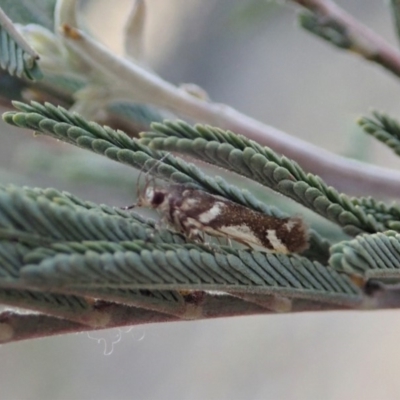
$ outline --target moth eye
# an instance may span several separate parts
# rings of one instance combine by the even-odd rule
[[[152,200],[152,204],[155,205],[159,205],[164,201],[165,195],[164,193],[160,192],[155,192],[153,197]]]

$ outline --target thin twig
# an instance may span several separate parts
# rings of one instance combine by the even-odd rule
[[[81,324],[67,320],[41,314],[23,314],[7,311],[0,314],[0,343],[8,343],[17,341],[71,333],[77,333],[86,331],[97,330],[98,328]],[[136,309],[120,305],[109,305],[109,311],[113,318],[105,328],[110,328],[126,326],[131,326],[140,324],[162,322],[171,322],[177,319],[165,315],[141,309]]]
[[[363,296],[356,300],[355,299],[339,302],[334,302],[319,300],[311,297],[309,298],[304,297],[302,298],[293,298],[281,296],[269,295],[252,294],[236,292],[234,295],[245,300],[259,305],[269,310],[274,313],[286,313],[319,311],[344,310],[357,309],[364,305],[365,298]]]
[[[111,53],[103,46],[81,31],[65,24],[63,31],[65,40],[71,50],[91,65],[93,69],[101,73],[115,90],[115,96],[119,98],[152,104],[159,107],[165,108],[177,114],[205,123],[234,131],[271,148],[297,161],[307,170],[321,176],[330,184],[343,191],[359,195],[366,195],[374,193],[378,196],[400,197],[400,172],[341,157],[321,148],[267,125],[261,123],[227,106],[202,100],[176,87],[153,73],[126,59],[118,57]]]
[[[325,25],[327,21],[332,22],[343,28],[347,38],[350,40],[351,44],[349,50],[356,52],[367,60],[376,62],[400,78],[400,51],[388,43],[381,37],[372,30],[357,20],[338,6],[337,4],[330,0],[291,0],[313,12],[320,21],[321,25]]]
[[[188,309],[184,319],[150,310],[100,301],[96,303],[96,308],[104,316],[108,315],[108,319],[103,319],[102,329],[139,325],[150,323],[169,322],[188,320],[195,320],[215,318],[261,314],[269,313],[269,311],[259,306],[231,296],[202,293],[193,297],[193,306]],[[5,343],[70,333],[76,333],[85,331],[98,330],[98,326],[91,326],[60,318],[39,314],[24,314],[7,311],[0,314],[0,343]]]
[[[150,323],[173,322],[189,320],[201,320],[237,316],[262,315],[274,313],[340,310],[367,308],[373,309],[380,308],[377,302],[370,302],[366,305],[362,302],[351,307],[306,299],[279,299],[273,296],[253,296],[247,295],[246,300],[222,293],[200,292],[195,291],[187,294],[186,313],[180,317],[169,315],[151,310],[102,301],[95,302],[95,308],[103,315],[101,329],[107,329],[128,326],[140,325]],[[64,334],[98,330],[98,326],[82,324],[65,319],[41,314],[19,313],[7,311],[0,314],[0,343],[5,343]],[[387,304],[384,308],[388,308]]]

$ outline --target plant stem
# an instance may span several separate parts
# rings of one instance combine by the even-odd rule
[[[333,22],[344,30],[346,37],[351,43],[349,50],[356,52],[367,60],[376,62],[400,78],[400,52],[372,30],[357,20],[352,16],[339,7],[336,3],[330,0],[293,0],[291,1],[298,4],[314,13],[320,21],[321,25],[325,25],[328,21]]]
[[[342,157],[251,118],[225,105],[202,100],[171,84],[152,72],[125,59],[116,56],[111,53],[103,46],[81,31],[69,26],[64,26],[64,38],[70,49],[89,64],[108,81],[115,91],[115,98],[152,104],[158,107],[165,108],[179,115],[238,133],[269,147],[298,162],[304,169],[321,176],[326,182],[339,190],[355,195],[369,195],[373,193],[381,197],[400,197],[400,172],[376,166]]]

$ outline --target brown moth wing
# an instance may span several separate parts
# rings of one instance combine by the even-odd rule
[[[181,191],[181,205],[175,209],[180,211],[178,219],[190,237],[196,232],[202,231],[213,236],[227,237],[253,248],[282,253],[299,253],[308,248],[308,229],[300,217],[285,218],[281,219],[263,214],[237,204],[218,196],[214,196],[202,191],[191,189]]]

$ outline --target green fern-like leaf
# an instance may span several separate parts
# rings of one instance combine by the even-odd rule
[[[283,194],[295,200],[301,204],[343,227],[344,231],[349,234],[355,235],[361,232],[374,232],[384,230],[384,226],[374,218],[372,214],[367,215],[362,208],[352,202],[348,196],[339,193],[333,188],[327,185],[317,176],[307,173],[295,162],[277,154],[270,149],[240,135],[207,126],[198,125],[193,127],[181,122],[166,122],[162,124],[152,124],[153,131],[143,134],[142,143],[156,149],[179,151],[246,176]]]
[[[357,205],[363,209],[367,215],[373,215],[374,219],[385,226],[385,230],[394,230],[400,232],[400,206],[396,203],[388,205],[381,201],[376,200],[371,197],[362,197],[360,198],[353,198],[352,201],[353,204]]]
[[[353,240],[339,243],[331,247],[331,257],[329,262],[332,267],[339,270],[343,270],[349,273],[353,273],[361,275],[366,280],[373,278],[380,279],[391,279],[400,280],[400,234],[392,231],[368,235],[361,235]]]
[[[175,243],[183,243],[185,238],[164,229],[155,230],[153,222],[147,220],[135,213],[100,206],[96,207],[84,203],[86,207],[77,204],[77,198],[73,197],[75,204],[70,202],[71,196],[62,194],[54,190],[43,191],[26,188],[21,189],[14,186],[0,187],[0,239],[7,240],[13,240],[18,233],[31,234],[26,239],[22,236],[18,237],[19,241],[30,245],[36,236],[38,244],[46,244],[63,241],[98,240],[150,240]],[[47,194],[46,198],[43,193]]]
[[[21,45],[15,37],[14,29],[10,30],[6,25],[0,25],[0,67],[8,72],[11,76],[24,77],[31,80],[40,80],[43,76],[37,62],[39,58],[33,51],[29,51]],[[0,7],[0,11],[3,15],[3,12]]]
[[[82,201],[71,195],[61,193],[53,189],[43,190],[8,186],[0,188],[0,288],[24,290],[42,285],[45,294],[48,287],[61,293],[65,292],[80,296],[100,296],[111,301],[122,301],[126,304],[139,304],[158,311],[168,309],[174,314],[181,312],[182,300],[176,289],[197,290],[213,289],[221,291],[273,293],[295,297],[308,296],[327,299],[335,303],[346,304],[360,301],[360,292],[346,277],[307,258],[282,255],[265,255],[260,253],[236,250],[229,247],[212,247],[185,242],[185,238],[162,229],[155,229],[154,224],[137,215]],[[172,303],[153,298],[160,289],[164,291],[159,295],[172,297]],[[40,304],[26,304],[26,308],[39,309]],[[7,304],[14,304],[13,293]],[[139,290],[149,290],[154,294],[143,293]],[[30,294],[20,301],[29,301]]]
[[[397,154],[400,155],[400,126],[399,122],[394,119],[386,114],[376,111],[372,111],[373,118],[364,117],[360,118],[358,122],[359,124],[367,134],[369,134],[389,147]]]
[[[33,101],[30,105],[18,102],[13,103],[21,112],[8,112],[3,115],[3,119],[7,122],[14,125],[34,129],[50,136],[106,156],[112,159],[145,171],[151,170],[152,174],[169,182],[175,182],[206,190],[214,194],[222,196],[245,206],[266,214],[282,218],[287,215],[275,207],[266,205],[258,201],[248,191],[240,190],[226,182],[220,177],[212,178],[207,176],[196,167],[168,154],[150,150],[148,147],[129,137],[121,131],[116,131],[85,120],[77,114],[69,112],[61,107],[55,107],[49,104],[42,105]],[[307,254],[314,259],[326,262],[330,243],[322,238],[317,232],[310,230],[310,249]]]
[[[193,303],[197,312],[217,312],[212,308],[223,302],[227,315],[254,313],[270,310],[277,312],[301,309],[304,305],[336,309],[365,307],[368,302],[363,288],[352,281],[354,276],[361,275],[358,283],[382,276],[398,279],[395,252],[383,268],[377,259],[385,247],[373,245],[367,260],[368,266],[352,265],[348,258],[365,237],[369,244],[376,240],[374,235],[359,235],[357,239],[334,246],[314,231],[310,232],[310,248],[301,255],[271,254],[220,245],[193,243],[185,237],[131,212],[82,200],[71,194],[51,189],[23,188],[11,186],[0,186],[0,300],[5,304],[29,309],[92,327],[102,327],[111,317],[101,306],[89,299],[98,299],[111,305],[130,307],[158,320],[193,318]],[[15,103],[19,111],[6,113],[3,120],[14,125],[28,128],[150,173],[167,185],[173,182],[207,191],[268,215],[286,217],[278,208],[261,203],[247,191],[240,190],[218,177],[208,177],[197,167],[158,149],[186,153],[243,175],[270,187],[342,226],[347,233],[374,232],[396,226],[400,213],[396,205],[388,206],[368,198],[351,199],[328,186],[319,178],[305,172],[294,162],[241,136],[206,126],[190,126],[182,122],[157,124],[140,140],[130,138],[123,132],[100,126],[60,107],[32,102],[31,104]]]
[[[344,275],[340,275],[333,269],[299,256],[287,256],[229,249],[224,252],[207,251],[194,245],[153,244],[140,241],[130,242],[96,242],[72,243],[65,245],[55,245],[45,251],[38,249],[23,258],[26,264],[21,271],[21,276],[24,281],[42,287],[51,286],[52,288],[68,286],[75,287],[124,287],[134,289],[168,290],[172,289],[189,290],[207,290],[230,291],[269,294],[277,294],[292,297],[309,298],[344,304],[360,302],[360,290]]]

